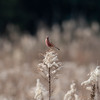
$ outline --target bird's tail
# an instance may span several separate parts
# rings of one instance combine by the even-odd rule
[[[59,48],[55,47],[57,50],[61,50]]]
[[[54,47],[58,50],[61,50],[57,47],[51,42],[51,43],[53,46]]]

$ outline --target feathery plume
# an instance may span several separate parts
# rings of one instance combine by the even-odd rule
[[[96,87],[99,87],[98,86],[97,83],[98,83],[98,79],[100,76],[100,66],[97,66],[95,70],[90,73],[90,75],[89,79],[81,83],[82,86],[86,86],[86,88],[89,92],[90,90],[90,98],[88,99],[93,100],[94,100],[96,93]],[[98,92],[98,88],[97,88],[97,90]]]
[[[46,52],[46,54],[44,54],[44,58],[42,63],[40,63],[38,67],[39,67],[39,68],[45,75],[47,78],[49,76],[48,73],[49,75],[48,70],[50,67],[51,71],[50,73],[53,74],[57,73],[62,67],[62,63],[58,61],[57,53],[55,51],[51,50],[51,51]]]
[[[70,90],[65,94],[64,99],[65,100],[80,100],[78,95],[76,93],[76,86],[75,85],[77,84],[73,83],[70,85]]]
[[[61,62],[59,62],[57,55],[57,53],[53,50],[49,50],[51,51],[47,51],[45,55],[44,53],[44,58],[42,63],[39,64],[39,68],[41,72],[42,71],[44,74],[44,78],[45,76],[48,81],[48,85],[49,95],[49,100],[51,99],[52,86],[51,82],[52,84],[52,80],[53,82],[54,80],[57,76],[56,75],[58,71],[62,68],[62,66]]]
[[[94,84],[98,81],[98,77],[100,77],[100,65],[99,67],[98,65],[94,71],[90,73],[90,75],[89,79],[81,83],[81,85],[85,85],[85,86],[89,85],[93,85]]]
[[[36,87],[35,92],[34,99],[37,100],[43,100],[43,95],[46,90],[44,88],[42,84],[41,84],[39,79],[37,79]]]

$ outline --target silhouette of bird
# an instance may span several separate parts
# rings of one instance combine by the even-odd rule
[[[48,35],[45,40],[46,46],[52,48],[57,48],[55,49],[60,50],[59,48],[55,46],[52,42],[50,42]]]

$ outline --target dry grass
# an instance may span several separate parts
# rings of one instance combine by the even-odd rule
[[[17,35],[21,32],[15,27],[11,25],[10,24],[7,28],[7,32],[11,34],[10,35],[9,37],[11,41],[10,41],[6,38],[0,38],[0,100],[32,100],[29,93],[30,89],[35,86],[37,78],[41,79],[41,82],[45,87],[47,84],[43,78],[42,78],[37,69],[37,65],[41,62],[42,58],[41,53],[46,53],[44,52],[48,49],[47,48],[44,43],[44,40],[47,35],[49,35],[50,39],[61,49],[60,52],[57,51],[59,59],[63,64],[63,69],[61,70],[61,74],[58,79],[59,80],[55,81],[55,90],[52,96],[52,100],[62,100],[66,92],[70,89],[69,87],[73,80],[75,81],[78,94],[82,100],[87,100],[89,93],[84,88],[80,86],[81,82],[82,82],[87,79],[87,75],[90,71],[96,67],[97,62],[97,60],[99,65],[100,51],[100,40],[97,34],[99,34],[100,29],[100,25],[96,22],[91,23],[90,27],[85,21],[81,19],[80,21],[71,20],[64,22],[63,22],[61,27],[58,25],[54,25],[51,30],[46,29],[48,28],[43,27],[39,27],[36,36],[32,36],[25,34],[27,35],[21,35],[23,36]],[[62,31],[61,29],[62,26]]]

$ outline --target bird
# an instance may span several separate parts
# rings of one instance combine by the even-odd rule
[[[45,43],[47,47],[52,48],[56,48],[57,50],[61,50],[59,48],[55,46],[52,42],[50,42],[48,35],[45,40]]]

